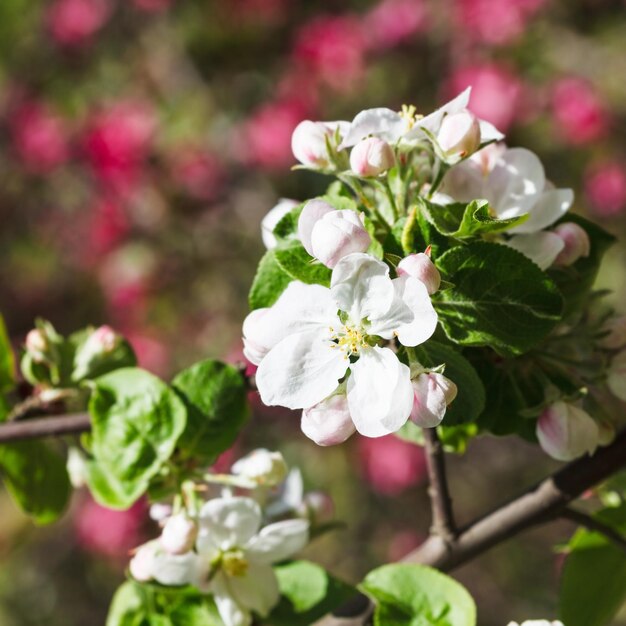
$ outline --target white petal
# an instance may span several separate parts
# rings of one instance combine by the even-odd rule
[[[510,233],[533,233],[543,229],[551,225],[566,213],[572,205],[574,198],[574,192],[570,189],[548,189],[542,193],[530,211],[529,218],[522,224],[514,228],[510,229]]]
[[[250,498],[244,497],[229,497],[227,498],[215,498],[205,503],[200,512],[200,535],[197,542],[198,551],[202,553],[216,545],[224,550],[245,545],[258,531],[261,524],[261,510],[258,504]]]
[[[498,130],[494,125],[489,122],[485,120],[479,120],[480,129],[481,135],[481,144],[493,141],[501,141],[506,136]]]
[[[383,317],[372,320],[369,331],[374,334],[390,340],[395,334],[403,346],[415,346],[422,343],[432,336],[436,328],[438,317],[432,305],[426,286],[420,281],[410,276],[405,275],[393,280],[395,295],[392,305]]]
[[[359,322],[366,317],[370,318],[382,316],[390,307],[394,297],[394,288],[389,275],[389,269],[386,264],[367,254],[361,253],[353,253],[341,259],[334,268],[331,280],[331,290],[332,296],[338,308],[348,313],[354,322]]]
[[[233,596],[224,574],[220,573],[215,577],[209,589],[213,595],[219,614],[225,626],[251,626],[252,622],[252,617],[249,610],[239,605]]]
[[[272,348],[289,335],[324,328],[324,329],[337,320],[337,307],[329,289],[320,285],[307,285],[298,281],[292,281],[272,307],[251,312],[245,319],[243,329],[247,356],[253,363],[258,364]]]
[[[294,519],[275,523],[265,527],[248,544],[245,549],[246,556],[255,562],[269,564],[281,561],[291,556],[300,550],[307,544],[309,537],[309,521],[301,519]]]
[[[310,235],[312,256],[318,259],[329,268],[334,268],[340,259],[352,253],[365,252],[371,244],[371,238],[357,213],[351,210],[337,210],[327,214],[316,222]]]
[[[373,347],[362,351],[361,356],[351,367],[352,374],[348,379],[348,401],[352,418],[358,431],[367,437],[379,437],[396,431],[404,425],[410,414],[413,402],[413,392],[410,380],[409,368],[398,360],[397,356],[388,348]]]
[[[323,400],[336,389],[339,379],[343,377],[349,364],[348,360],[330,339],[330,329],[290,335],[273,348],[262,361],[256,374],[256,382],[262,400],[266,405],[273,406],[278,405],[293,409],[300,409],[312,406]]]
[[[310,201],[305,204],[298,220],[298,236],[303,246],[310,255],[314,257],[311,239],[314,226],[324,215],[335,211],[334,207],[324,201],[315,199]]]
[[[486,197],[485,188],[486,179],[479,163],[475,160],[471,158],[465,160],[454,166],[448,171],[444,178],[441,188],[441,195],[438,191],[432,199],[433,201],[439,204],[447,204],[447,198],[450,197],[455,201],[462,202],[469,202],[473,200]],[[443,196],[443,202],[439,199],[439,195]]]
[[[191,584],[195,584],[199,581],[200,573],[203,568],[200,558],[196,553],[191,552],[181,555],[172,555],[163,550],[159,550],[154,554],[152,563],[153,573],[153,578],[161,584],[169,586],[177,586]]]
[[[333,395],[314,406],[303,411],[301,422],[301,429],[305,435],[319,445],[326,446],[342,443],[355,433],[355,427],[350,414],[346,395],[339,393]]]
[[[360,141],[369,135],[375,135],[391,143],[395,143],[408,129],[408,121],[406,120],[396,112],[386,108],[374,108],[361,112],[355,117],[341,143],[338,149],[342,149],[356,145]]]
[[[525,234],[515,235],[509,240],[504,243],[520,252],[539,266],[543,271],[551,266],[558,255],[564,247],[564,241],[557,235],[550,232],[539,232],[532,234]]]
[[[453,99],[432,113],[424,117],[416,122],[411,130],[405,135],[405,139],[409,141],[420,137],[423,133],[423,128],[434,135],[437,133],[445,115],[456,113],[466,108],[469,102],[471,91],[471,87],[469,87]]]
[[[236,576],[228,577],[227,584],[233,598],[240,607],[254,611],[262,617],[267,616],[271,610],[278,602],[280,593],[275,573],[270,566],[265,564],[249,561],[247,574],[240,577]]]

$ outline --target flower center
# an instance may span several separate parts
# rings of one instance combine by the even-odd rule
[[[353,355],[358,355],[361,348],[369,345],[367,340],[368,338],[362,327],[350,324],[345,324],[336,331],[331,327],[331,340],[335,342],[337,346],[344,352],[346,359]]]
[[[244,554],[241,550],[236,549],[232,549],[221,554],[221,568],[227,575],[235,577],[242,577],[247,574],[249,566]]]
[[[413,105],[403,105],[399,115],[408,122],[408,129],[410,130],[418,120],[422,119],[424,116],[417,113],[416,107]]]

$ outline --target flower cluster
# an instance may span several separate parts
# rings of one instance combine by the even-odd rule
[[[175,498],[174,505],[152,504],[151,517],[161,525],[160,536],[140,546],[135,550],[129,566],[130,573],[136,581],[145,583],[153,581],[165,586],[178,587],[190,585],[213,597],[222,620],[226,626],[249,626],[252,622],[252,612],[264,618],[277,603],[280,595],[277,579],[271,565],[293,555],[305,546],[309,538],[309,525],[329,508],[322,494],[303,494],[301,476],[296,468],[287,475],[287,467],[281,454],[259,448],[234,464],[230,475],[206,474],[205,481],[223,486],[222,494],[205,501],[198,496],[208,486],[189,482],[183,485],[181,496]],[[248,490],[248,495],[234,495],[232,488]]]

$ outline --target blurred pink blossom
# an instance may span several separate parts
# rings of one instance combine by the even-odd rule
[[[77,542],[84,550],[106,557],[114,559],[125,559],[132,548],[142,542],[144,538],[143,527],[147,519],[147,507],[145,501],[141,500],[125,511],[112,510],[102,506],[87,496],[78,506],[73,519]]]
[[[89,43],[93,36],[104,26],[111,12],[111,7],[108,0],[55,0],[48,9],[47,20],[49,30],[53,38],[59,45],[68,47],[79,46]]]
[[[378,438],[360,437],[358,441],[358,450],[365,479],[369,482],[373,490],[379,493],[391,496],[399,494],[406,489],[422,482],[426,476],[426,465],[422,449],[410,443],[404,441],[392,435]]]
[[[256,111],[243,127],[240,138],[239,155],[243,161],[268,169],[282,169],[293,163],[293,157],[291,149],[291,137],[294,129],[298,123],[307,117],[309,109],[300,99],[292,98],[284,98],[266,104]]]
[[[181,146],[174,151],[170,158],[171,164],[171,172],[174,183],[190,196],[196,199],[207,201],[212,199],[217,195],[220,185],[224,178],[225,174],[224,168],[217,157],[208,151],[196,146]]]
[[[10,131],[12,136],[14,147],[25,168],[33,173],[42,174],[48,173],[65,162],[69,155],[67,133],[63,120],[49,109],[45,104],[36,102],[27,102],[20,105],[10,119]]]
[[[366,35],[366,41],[368,48],[376,50],[384,50],[395,46],[408,39],[413,35],[424,30],[427,25],[427,12],[423,0],[382,0],[365,15],[363,23],[363,28]]]
[[[595,141],[605,136],[609,126],[609,115],[603,102],[593,88],[587,81],[573,77],[560,79],[552,88],[552,112],[559,134],[566,143],[573,145],[580,145]]]
[[[90,216],[88,238],[89,249],[85,251],[87,255],[99,256],[108,252],[118,245],[121,240],[127,235],[130,229],[130,225],[123,207],[119,199],[109,196],[97,198],[89,209]]]
[[[135,352],[139,366],[153,373],[161,376],[165,376],[169,373],[170,367],[170,352],[164,341],[162,341],[152,334],[149,334],[142,330],[131,330],[125,329],[123,334],[127,339]]]
[[[507,68],[493,63],[484,63],[459,67],[453,71],[445,86],[445,96],[452,97],[464,90],[468,85],[472,87],[469,109],[479,117],[493,123],[501,132],[506,132],[519,117],[523,98],[523,86],[521,80]]]
[[[313,72],[316,77],[337,91],[350,91],[361,78],[364,71],[364,59],[366,48],[366,41],[358,18],[350,15],[341,16],[321,16],[304,25],[297,33],[293,51],[294,59],[308,70]]]
[[[593,166],[586,172],[584,185],[585,193],[595,212],[600,215],[607,217],[617,215],[626,210],[626,165],[622,162],[612,161]]]
[[[410,552],[414,550],[425,540],[424,536],[412,530],[403,530],[393,535],[389,543],[387,550],[387,557],[390,562],[395,562],[400,560]]]
[[[454,16],[457,29],[456,36],[466,37],[479,42],[492,45],[499,45],[508,43],[523,34],[528,22],[544,4],[546,0],[455,0]]]
[[[88,160],[98,178],[118,191],[126,191],[138,178],[144,161],[150,149],[157,122],[155,113],[148,103],[128,100],[114,103],[94,115],[89,122],[83,140],[83,147]]]

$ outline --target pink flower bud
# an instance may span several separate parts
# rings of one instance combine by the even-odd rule
[[[169,554],[178,555],[189,552],[194,546],[198,533],[198,527],[196,522],[183,513],[179,513],[167,519],[163,528],[160,540],[161,545]]]
[[[416,424],[424,428],[436,427],[444,418],[447,407],[455,398],[457,394],[457,385],[441,374],[433,372],[429,373],[422,373],[412,380],[414,395],[413,407],[409,418]]]
[[[307,252],[313,256],[311,237],[314,226],[323,216],[336,210],[329,204],[321,200],[311,200],[305,204],[299,218],[298,225],[298,236]]]
[[[335,510],[334,504],[332,499],[327,493],[320,491],[312,491],[305,494],[303,502],[306,509],[307,516],[311,517],[316,524],[327,522],[333,519]]]
[[[265,333],[262,321],[269,308],[262,308],[252,311],[245,319],[243,325],[243,341],[244,347],[243,352],[245,357],[254,365],[259,365],[262,360],[270,350],[272,346],[266,344],[264,340]]]
[[[93,347],[98,349],[101,353],[110,353],[116,346],[121,338],[109,325],[103,325],[95,330],[89,338],[88,341]]]
[[[359,142],[352,150],[350,156],[350,166],[353,172],[360,176],[367,177],[372,177],[377,176],[394,166],[395,160],[394,154],[390,145],[386,142],[376,137],[369,137]]]
[[[608,333],[597,342],[599,346],[609,349],[615,349],[624,347],[626,344],[626,316],[610,318],[603,326],[602,331]]]
[[[568,266],[574,263],[580,258],[589,256],[590,250],[590,240],[585,230],[577,224],[572,222],[567,222],[561,224],[555,228],[553,232],[562,239],[564,246],[554,261],[554,265]]]
[[[417,253],[408,256],[401,260],[397,267],[397,272],[398,276],[407,275],[418,279],[426,286],[427,290],[430,295],[434,294],[439,289],[441,282],[441,277],[439,272],[427,254],[421,253]]]
[[[50,346],[49,341],[45,333],[39,329],[33,329],[26,335],[25,344],[26,350],[31,356],[35,362],[43,362],[46,358],[46,353],[49,349]]]
[[[313,407],[304,410],[302,414],[301,427],[304,434],[320,446],[336,445],[345,441],[356,431],[350,415],[346,395],[339,394],[327,398]]]
[[[445,116],[443,120],[437,136],[437,141],[445,156],[456,156],[465,157],[476,152],[480,145],[481,139],[481,133],[478,119],[467,109]]]
[[[576,406],[559,401],[546,408],[537,421],[536,433],[541,447],[551,457],[561,461],[570,461],[587,453],[592,454],[595,450],[598,444],[599,433],[597,424],[586,412]]]
[[[615,356],[611,362],[607,375],[607,384],[612,394],[626,403],[626,350],[623,350]]]
[[[293,133],[291,141],[292,151],[296,159],[304,165],[314,168],[327,168],[329,165],[329,156],[326,143],[332,136],[333,130],[322,122],[314,122],[309,120],[305,120],[298,124]]]
[[[152,541],[139,547],[135,553],[129,564],[129,570],[134,579],[140,582],[147,582],[152,580],[155,563],[155,558],[158,547],[158,542]]]

